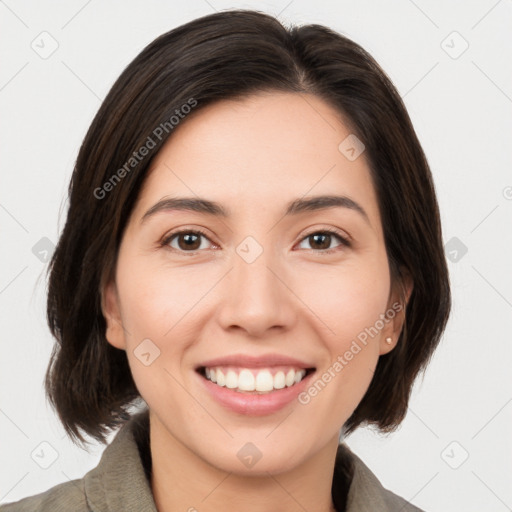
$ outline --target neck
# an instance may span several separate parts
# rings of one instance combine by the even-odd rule
[[[224,512],[267,512],[271,511],[288,512],[336,512],[332,500],[331,492],[336,452],[338,444],[338,435],[334,436],[322,449],[289,471],[272,474],[268,472],[257,475],[247,475],[224,471],[216,467],[188,448],[171,434],[152,414],[150,420],[150,445],[152,462],[151,485],[158,512],[169,512],[177,510],[192,512],[212,512],[220,510]]]

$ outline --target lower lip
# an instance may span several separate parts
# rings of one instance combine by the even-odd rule
[[[300,381],[300,382],[289,387],[263,394],[254,394],[242,393],[226,387],[222,387],[212,382],[197,372],[196,372],[205,387],[214,399],[226,408],[234,412],[245,415],[254,416],[261,416],[271,414],[277,412],[296,399],[299,394],[307,387],[311,377],[316,373],[312,372]]]

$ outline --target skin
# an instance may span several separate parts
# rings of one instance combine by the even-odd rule
[[[402,327],[403,314],[396,315],[306,406],[294,401],[276,413],[254,418],[229,411],[204,392],[194,368],[208,359],[235,353],[258,355],[274,351],[313,363],[319,376],[350,348],[352,341],[400,299],[391,282],[377,200],[365,154],[350,162],[337,148],[350,132],[337,112],[317,96],[292,93],[260,93],[241,100],[219,102],[191,114],[174,132],[154,161],[123,235],[114,279],[103,289],[103,311],[107,321],[107,339],[113,346],[126,351],[135,383],[150,409],[150,441],[153,464],[152,487],[158,511],[190,510],[211,511],[296,511],[325,512],[333,509],[331,497],[332,474],[340,430],[367,391],[380,355],[393,349]],[[197,196],[221,203],[231,214],[227,219],[189,211],[160,211],[140,222],[145,213],[157,202],[168,196]],[[353,209],[338,207],[283,217],[285,205],[291,200],[325,194],[346,195],[363,207],[368,219]],[[158,242],[177,228],[206,231],[191,251],[180,235],[164,247]],[[147,367],[133,353],[147,337],[160,349],[160,355]],[[249,264],[235,250],[247,236],[252,236],[264,251]],[[252,468],[243,466],[236,454],[247,441],[257,446],[263,456]],[[310,235],[327,228],[336,229],[351,240],[351,247],[343,246],[337,238],[316,242]]]

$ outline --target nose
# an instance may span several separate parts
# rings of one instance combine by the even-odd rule
[[[277,263],[270,250],[264,250],[256,260],[249,263],[237,254],[234,255],[233,267],[223,281],[223,299],[217,311],[218,319],[221,325],[226,330],[241,329],[250,336],[257,337],[264,337],[266,333],[278,329],[289,329],[297,317],[297,300],[287,284],[287,280],[281,266]]]

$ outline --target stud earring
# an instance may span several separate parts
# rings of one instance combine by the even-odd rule
[[[386,340],[385,340],[388,345],[391,345],[393,340],[392,339],[391,337],[387,337]]]

